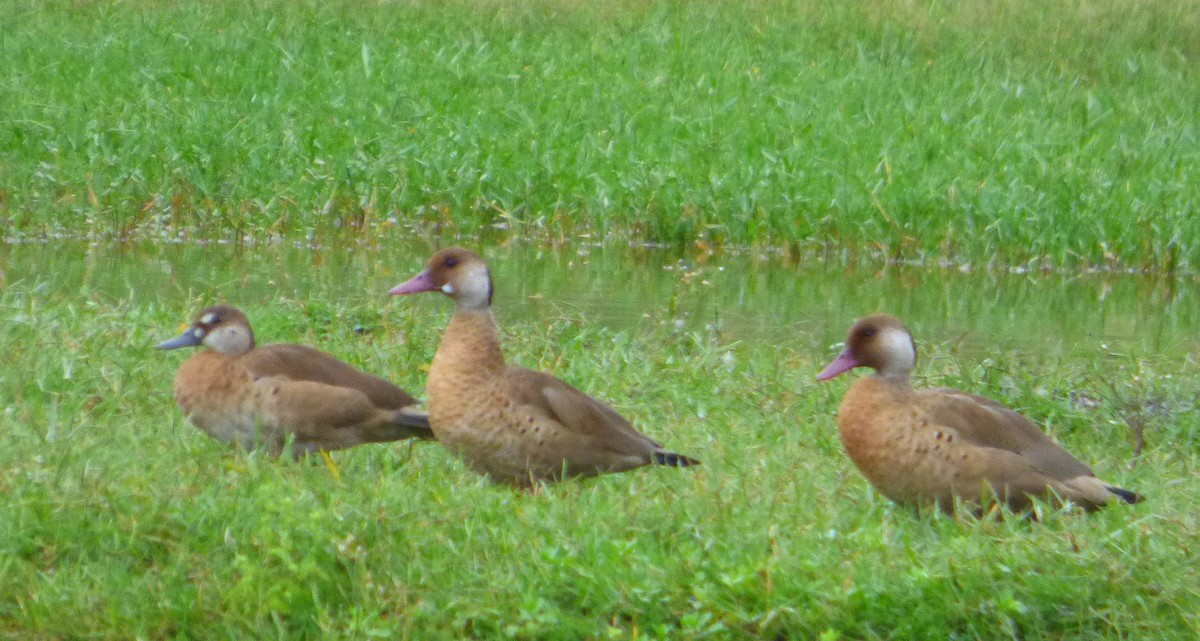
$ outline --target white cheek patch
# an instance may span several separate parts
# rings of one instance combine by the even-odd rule
[[[252,339],[248,330],[239,326],[222,326],[209,333],[203,343],[218,352],[225,354],[243,354],[252,348]]]
[[[216,313],[208,313],[203,316],[200,320],[201,323],[206,324],[213,324],[217,319]]]
[[[441,287],[441,291],[448,295],[453,295],[455,291],[454,286],[450,283],[446,283]]]
[[[915,365],[916,356],[911,336],[903,330],[895,328],[887,328],[877,338],[882,353],[886,355],[887,360],[898,368],[907,369],[912,369]]]

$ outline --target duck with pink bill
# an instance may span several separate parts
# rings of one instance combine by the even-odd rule
[[[487,263],[477,254],[458,247],[441,250],[430,258],[422,272],[388,292],[393,295],[439,292],[454,300],[455,309],[434,356],[427,381],[429,420],[435,436],[471,469],[497,482],[532,488],[537,483],[623,471],[649,465],[684,467],[696,464],[696,460],[664,449],[660,444],[642,434],[611,407],[550,375],[507,364],[501,349],[497,327],[490,307],[494,293]]]
[[[1056,444],[1031,420],[993,400],[954,389],[913,389],[910,376],[918,357],[911,333],[897,318],[881,314],[860,319],[851,329],[844,350],[816,377],[825,382],[857,367],[869,367],[876,372],[855,382],[846,393],[836,414],[840,437],[851,460],[877,490],[898,503],[915,506],[936,506],[950,513],[958,501],[977,505],[995,498],[1016,512],[1032,508],[1034,498],[1056,503],[1069,501],[1090,511],[1115,502],[1138,503],[1144,497],[1099,480],[1089,467]]]

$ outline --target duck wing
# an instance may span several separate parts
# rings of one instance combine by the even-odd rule
[[[1019,413],[991,399],[949,388],[917,391],[918,403],[934,423],[955,430],[960,438],[977,446],[991,448],[1018,455],[1038,472],[1052,478],[1062,480],[1094,475],[1091,469],[1049,438],[1037,425]]]
[[[507,392],[516,404],[546,415],[562,426],[564,430],[574,436],[580,447],[622,457],[637,457],[649,462],[661,445],[637,431],[631,423],[609,406],[551,375],[519,367],[509,367],[506,373]]]
[[[240,364],[256,379],[271,377],[283,377],[297,381],[307,381],[356,390],[366,395],[377,408],[396,409],[417,403],[416,399],[397,386],[377,376],[365,373],[326,353],[309,347],[294,344],[276,343],[257,347],[239,358]]]

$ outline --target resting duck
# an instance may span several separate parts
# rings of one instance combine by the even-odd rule
[[[211,348],[197,353],[179,367],[173,386],[178,405],[195,426],[218,440],[251,449],[263,444],[275,455],[282,451],[289,436],[293,436],[293,453],[298,456],[321,450],[342,449],[365,443],[393,441],[408,438],[432,438],[427,416],[415,408],[416,400],[396,386],[380,378],[359,371],[327,354],[305,346],[279,343],[256,347],[253,331],[246,316],[233,306],[219,305],[202,309],[193,324],[177,337],[158,344],[159,349],[204,346]]]
[[[1016,511],[1030,509],[1033,497],[1050,500],[1069,500],[1091,511],[1114,501],[1137,503],[1144,497],[1099,481],[1090,468],[1054,442],[1028,419],[992,400],[953,389],[914,390],[909,379],[916,360],[915,344],[908,329],[894,317],[875,314],[859,321],[851,328],[844,351],[817,376],[818,381],[827,381],[857,366],[874,368],[877,374],[858,380],[846,393],[837,414],[840,437],[851,459],[873,486],[897,503],[918,506],[936,505],[950,513],[957,499],[977,503],[994,496]]]
[[[450,248],[435,253],[421,273],[390,291],[392,295],[439,291],[453,299],[457,305],[432,362],[427,385],[430,424],[437,438],[469,467],[495,481],[529,488],[539,482],[623,471],[647,465],[686,466],[697,464],[693,459],[665,450],[661,445],[640,433],[612,408],[547,374],[505,364],[491,307],[492,283],[488,268],[483,258],[463,248]]]

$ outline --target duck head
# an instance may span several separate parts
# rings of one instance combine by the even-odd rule
[[[388,291],[392,295],[399,295],[438,291],[454,299],[459,309],[470,310],[486,309],[491,304],[493,289],[489,270],[483,258],[471,251],[458,247],[453,247],[438,251],[428,261],[424,270],[412,278]]]
[[[247,318],[240,310],[228,305],[218,305],[206,308],[200,312],[193,323],[178,336],[158,344],[157,349],[173,349],[204,345],[220,353],[231,355],[243,354],[254,348],[255,344],[253,333]]]
[[[818,374],[817,381],[826,381],[857,367],[864,366],[874,368],[881,376],[890,377],[900,376],[907,377],[915,365],[916,359],[915,343],[909,331],[902,322],[892,316],[877,314],[862,319],[854,324],[849,333],[844,351]]]

